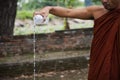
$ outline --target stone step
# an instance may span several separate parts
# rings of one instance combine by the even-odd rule
[[[61,71],[65,70],[80,69],[86,68],[88,67],[89,55],[90,54],[83,54],[85,55],[74,57],[68,57],[53,59],[49,59],[37,60],[36,63],[36,73],[39,73],[53,71]],[[33,73],[34,68],[33,65],[33,61],[25,61],[27,62],[11,63],[13,62],[9,63],[1,63],[0,66],[0,77],[13,77],[23,75],[32,75]]]

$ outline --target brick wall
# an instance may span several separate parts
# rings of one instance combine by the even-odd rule
[[[54,51],[69,50],[73,50],[86,49],[90,48],[92,39],[92,28],[88,28],[86,29],[80,29],[72,30],[58,31],[54,33],[44,34],[36,34],[36,52],[39,53],[49,51]],[[8,42],[2,43],[1,41],[0,46],[0,56],[12,56],[26,54],[33,53],[33,35],[27,35],[23,36],[14,36],[13,39],[17,41],[13,42]]]

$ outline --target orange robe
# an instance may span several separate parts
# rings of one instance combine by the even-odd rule
[[[95,20],[94,31],[94,35],[92,43],[90,58],[90,66],[89,71],[88,80],[120,80],[120,9],[118,9],[110,11],[99,18]]]

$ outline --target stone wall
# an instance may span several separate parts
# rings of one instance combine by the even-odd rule
[[[92,30],[93,32],[92,28],[89,28],[85,29],[76,29],[72,30],[58,31],[54,32],[56,33],[42,34],[36,34],[36,51],[37,53],[49,51],[53,51],[68,50],[73,50],[86,49],[90,48],[92,39]],[[26,54],[33,53],[33,35],[27,35],[23,36],[14,36],[13,39],[14,40],[16,41],[8,42],[0,42],[0,56],[12,56]]]

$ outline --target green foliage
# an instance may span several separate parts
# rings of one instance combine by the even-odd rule
[[[80,6],[82,3],[78,0],[28,0],[30,1],[26,3],[25,0],[19,0],[18,3],[19,3],[18,8],[18,9],[31,10],[35,9],[42,8],[45,6],[67,6],[65,5],[72,6]]]
[[[42,8],[44,6],[49,5],[50,6],[56,4],[54,3],[53,3],[50,1],[47,2],[39,0],[33,0],[29,1],[29,3],[23,4],[23,8],[29,10],[29,9],[33,9]]]
[[[78,0],[64,0],[65,6],[68,7],[74,7],[72,6],[76,7],[74,6],[80,6],[82,3]]]
[[[101,5],[101,0],[92,0],[93,2],[94,3],[98,5]]]
[[[33,12],[35,11],[32,11],[28,10],[30,11],[23,10],[19,10],[21,11],[17,11],[17,16],[15,16],[19,19],[23,19],[21,20],[28,19],[33,19]]]

